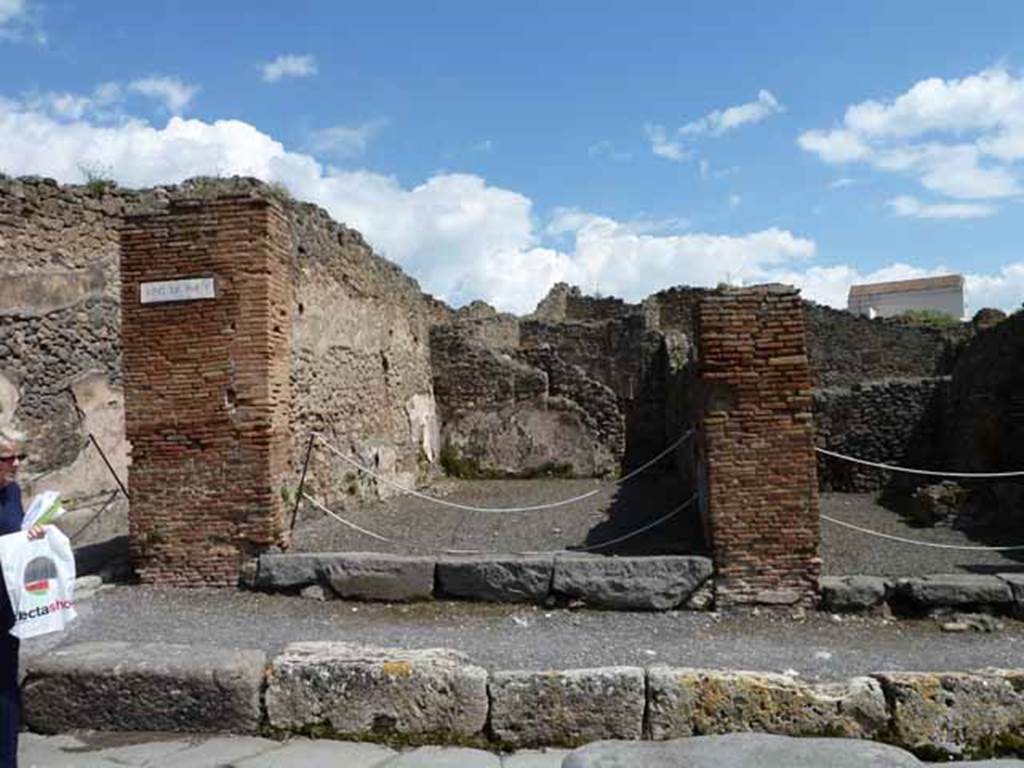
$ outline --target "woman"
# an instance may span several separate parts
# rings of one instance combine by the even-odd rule
[[[7,591],[0,574],[0,768],[17,768],[17,742],[20,725],[20,693],[18,681],[18,663],[19,641],[9,633],[15,622]],[[0,431],[0,536],[20,531],[23,518],[21,491],[15,480],[20,463],[25,457],[20,451],[20,437],[9,431]],[[35,526],[28,532],[29,539],[41,538],[44,534],[43,527]]]

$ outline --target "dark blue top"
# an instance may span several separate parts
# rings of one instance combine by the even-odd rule
[[[12,482],[0,488],[0,536],[20,531],[24,514],[22,506],[21,488],[16,483]],[[3,583],[2,572],[0,572],[0,612],[0,629],[5,635],[14,623],[14,618],[6,587]]]

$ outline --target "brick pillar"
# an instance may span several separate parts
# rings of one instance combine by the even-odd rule
[[[818,499],[811,405],[811,376],[806,349],[803,307],[797,290],[787,286],[767,285],[710,295],[697,306],[696,316],[699,369],[704,392],[702,427],[703,453],[706,463],[706,512],[716,569],[716,590],[718,605],[757,604],[813,605],[820,571]]]
[[[290,228],[278,206],[264,199],[237,196],[175,203],[167,212],[129,218],[121,233],[122,345],[127,437],[131,445],[129,534],[131,559],[142,582],[186,586],[237,584],[241,563],[265,547],[283,542],[286,527],[281,485],[287,480],[289,447]]]

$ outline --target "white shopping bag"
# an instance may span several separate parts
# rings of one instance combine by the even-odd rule
[[[73,603],[75,572],[74,556],[68,538],[53,525],[45,527],[45,536],[36,540],[29,540],[25,532],[18,532],[0,537],[0,564],[16,622],[9,634],[24,639],[62,630],[77,616]]]

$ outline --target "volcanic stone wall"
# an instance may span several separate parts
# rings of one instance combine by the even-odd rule
[[[798,291],[785,286],[764,286],[731,290],[706,297],[696,308],[700,378],[705,390],[702,437],[707,476],[707,518],[716,567],[716,598],[719,606],[756,603],[813,605],[820,571],[818,501],[811,407],[811,377],[806,350],[806,335]]]
[[[944,417],[950,381],[949,376],[918,379],[893,379],[842,387],[815,390],[813,403],[817,446],[838,453],[874,462],[924,468],[941,466],[944,435]],[[865,492],[883,488],[891,480],[891,473],[819,454],[818,474],[822,490]]]
[[[872,319],[808,302],[805,306],[809,342],[808,349],[816,387],[841,387],[888,379],[926,378],[944,375],[949,372],[960,348],[970,335],[970,328],[960,325],[944,328],[913,324],[894,318]]]
[[[289,343],[291,294],[289,221],[278,207],[266,200],[242,196],[172,204],[170,211],[127,219],[122,235],[122,339],[127,437],[133,447],[128,489],[131,495],[130,554],[141,581],[182,586],[237,584],[240,568],[248,557],[285,539],[285,507],[280,490],[289,470],[290,429]],[[214,281],[214,298],[143,303],[139,293],[145,283],[200,278]]]

